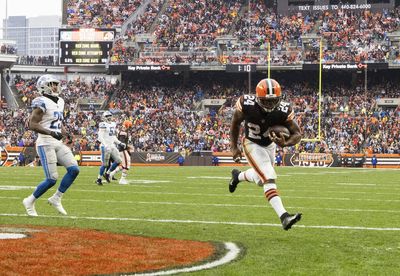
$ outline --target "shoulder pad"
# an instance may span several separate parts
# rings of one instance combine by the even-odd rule
[[[240,111],[242,111],[243,107],[242,108],[243,102],[243,96],[240,96],[237,100],[235,106],[236,109]]]
[[[44,113],[46,110],[46,105],[45,101],[43,97],[39,97],[35,98],[32,102],[31,107],[34,108],[40,108]]]
[[[287,121],[293,120],[294,118],[294,111],[290,103],[285,101],[281,101],[278,107],[278,110],[286,114],[287,116]]]

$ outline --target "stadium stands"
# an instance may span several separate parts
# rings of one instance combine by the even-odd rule
[[[111,51],[110,64],[171,64],[214,65],[244,63],[266,64],[268,42],[271,48],[271,64],[283,66],[319,62],[319,38],[323,38],[323,63],[400,62],[399,42],[394,43],[392,34],[400,31],[400,10],[366,11],[342,10],[319,12],[311,14],[296,13],[285,15],[279,14],[266,7],[264,0],[251,1],[250,7],[243,1],[124,0],[83,1],[68,0],[67,22],[70,27],[115,27],[122,32],[118,34]],[[246,81],[240,78],[235,80],[199,74],[185,81],[185,85],[168,75],[166,82],[157,77],[145,75],[138,76],[133,81],[128,75],[123,77],[122,83],[112,84],[100,76],[91,81],[77,79],[62,82],[64,95],[69,111],[65,114],[69,129],[77,138],[73,146],[75,150],[97,149],[96,136],[99,108],[108,108],[119,114],[118,120],[130,119],[133,123],[130,133],[136,151],[165,151],[168,147],[176,151],[229,151],[229,128],[233,107],[237,97],[247,92]],[[364,92],[364,86],[351,80],[339,81],[331,79],[324,83],[321,116],[321,142],[303,142],[296,147],[285,149],[290,152],[363,152],[388,153],[399,152],[399,109],[386,109],[377,105],[376,98],[400,98],[398,80],[384,80],[380,78],[381,82],[376,81],[368,84],[368,93]],[[305,138],[310,139],[318,138],[318,98],[314,81],[305,78],[297,80],[280,77],[287,99],[292,103]],[[32,145],[34,134],[26,130],[25,123],[28,114],[22,110],[12,111],[2,109],[0,132],[6,134],[11,145]],[[20,96],[27,107],[36,95],[35,84],[36,78],[23,78],[17,75],[12,79]],[[57,61],[49,57],[20,56],[19,63],[23,65],[46,66],[57,65]],[[221,99],[226,102],[217,108],[201,109],[203,99]],[[16,49],[8,45],[0,45],[1,53],[15,54]],[[81,99],[94,100],[88,102]]]
[[[97,149],[96,138],[97,125],[100,119],[99,111],[94,108],[83,110],[77,102],[82,98],[106,97],[109,109],[118,115],[118,123],[128,119],[134,123],[130,133],[136,151],[166,151],[167,146],[176,151],[185,150],[189,152],[206,150],[219,151],[229,151],[229,127],[234,104],[238,96],[247,92],[244,83],[240,80],[233,81],[226,78],[221,80],[217,77],[208,82],[203,81],[210,76],[200,76],[186,85],[178,85],[179,81],[155,79],[150,76],[144,77],[119,85],[113,85],[101,78],[91,82],[77,80],[63,83],[64,96],[69,110],[65,115],[69,131],[77,136],[74,145],[75,150]],[[340,84],[327,84],[324,90],[322,110],[322,143],[304,142],[296,147],[284,149],[289,152],[350,152],[355,153],[369,151],[377,153],[399,153],[400,109],[384,109],[376,105],[375,98],[399,98],[398,81],[372,85],[366,96],[360,86],[352,87],[344,82]],[[318,117],[317,106],[318,100],[315,85],[305,81],[301,82],[294,80],[281,80],[287,99],[292,103],[305,138],[312,139],[318,136]],[[1,118],[5,125],[0,126],[0,132],[5,133],[12,145],[32,145],[33,140],[31,131],[26,131],[25,124],[28,114],[23,110],[16,111],[2,111]],[[25,80],[20,77],[15,77],[15,82],[21,94],[28,99],[24,102],[29,103],[34,94],[34,78]],[[221,107],[199,110],[199,103],[204,99],[225,99],[226,103]]]

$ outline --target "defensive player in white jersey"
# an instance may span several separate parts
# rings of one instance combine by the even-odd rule
[[[55,185],[58,179],[57,164],[58,163],[66,168],[67,172],[62,179],[60,184],[54,195],[48,198],[48,203],[54,207],[60,214],[68,215],[61,203],[61,198],[79,174],[79,170],[78,165],[69,147],[61,141],[64,136],[67,136],[71,143],[71,138],[65,130],[62,123],[64,111],[64,100],[58,96],[61,90],[60,81],[51,75],[44,75],[37,80],[37,89],[43,95],[34,99],[32,103],[33,110],[29,120],[29,128],[39,134],[36,143],[36,149],[45,173],[45,179],[40,183],[32,194],[23,200],[23,204],[29,216],[38,216],[35,207],[35,201],[49,189]]]
[[[123,143],[117,139],[116,134],[116,123],[112,121],[112,113],[106,110],[103,114],[103,122],[99,123],[98,140],[101,144],[100,148],[101,150],[101,159],[102,163],[96,183],[99,185],[102,185],[102,177],[104,177],[109,184],[110,181],[110,173],[115,170],[122,161],[118,150],[123,150],[126,148],[126,144]],[[107,172],[106,170],[111,156],[114,161]]]

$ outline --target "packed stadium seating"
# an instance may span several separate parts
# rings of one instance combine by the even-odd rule
[[[69,0],[67,4],[67,22],[69,27],[97,27],[118,28],[118,33],[111,52],[110,64],[171,64],[216,65],[235,63],[247,63],[266,64],[268,43],[271,49],[271,65],[288,65],[319,62],[319,38],[323,38],[323,63],[344,62],[400,62],[399,43],[392,43],[390,34],[400,31],[400,9],[377,11],[335,10],[307,14],[295,13],[284,15],[267,8],[263,0],[250,1],[250,12],[248,2],[237,0],[232,1],[132,0],[100,0],[91,1]],[[168,76],[166,81],[159,77],[144,75],[134,79],[124,78],[121,83],[111,83],[101,76],[90,81],[77,79],[61,82],[68,109],[65,117],[69,131],[76,136],[73,148],[77,150],[98,149],[95,136],[99,119],[99,107],[108,108],[118,115],[119,122],[128,119],[134,122],[130,132],[135,151],[165,151],[168,147],[175,151],[229,151],[229,126],[235,101],[241,95],[248,92],[246,80],[198,74],[183,85],[180,80],[173,82],[174,76]],[[384,109],[376,105],[376,98],[400,98],[399,80],[370,82],[366,94],[362,84],[347,80],[339,83],[331,78],[324,85],[321,113],[321,142],[303,142],[296,146],[284,150],[292,152],[368,152],[387,153],[399,152],[399,109]],[[305,138],[314,139],[318,137],[318,97],[315,82],[304,78],[296,79],[278,78],[284,88],[286,99],[292,103]],[[11,145],[33,145],[35,134],[27,130],[25,123],[29,114],[22,109],[15,111],[2,109],[0,113],[0,133],[6,134]],[[23,103],[28,107],[36,94],[35,84],[37,77],[22,77],[14,74],[13,82]],[[57,61],[50,57],[19,56],[19,64],[41,66],[57,65]],[[204,110],[198,109],[203,99],[222,99],[227,101],[221,107]],[[13,54],[18,50],[11,45],[0,45],[1,53]],[[81,98],[90,99],[101,99],[97,105],[81,105]],[[145,40],[137,39],[144,34]]]
[[[209,76],[199,76],[186,85],[178,85],[179,81],[169,78],[154,79],[151,75],[120,84],[111,84],[99,76],[96,80],[87,82],[79,80],[63,82],[63,94],[66,100],[68,110],[65,115],[68,129],[76,138],[73,146],[75,150],[97,149],[96,136],[97,126],[100,119],[99,111],[95,109],[83,110],[78,105],[78,98],[106,97],[108,108],[114,112],[119,124],[128,119],[133,122],[133,126],[129,131],[132,138],[132,143],[136,151],[166,151],[167,147],[175,151],[185,150],[189,152],[205,150],[218,151],[229,151],[229,129],[233,108],[237,98],[247,92],[244,81],[240,80],[233,81],[226,77],[222,79],[217,77],[208,82]],[[399,153],[400,109],[383,109],[375,104],[376,98],[400,98],[399,83],[390,81],[385,84],[373,84],[365,95],[362,86],[352,87],[344,82],[326,84],[323,96],[321,128],[323,138],[321,143],[303,142],[295,147],[284,149],[289,152],[350,152],[354,153],[369,151],[377,153]],[[282,79],[282,84],[287,100],[292,103],[298,122],[302,129],[304,138],[312,139],[318,136],[318,97],[315,84],[305,81],[287,80]],[[26,110],[1,111],[0,133],[5,133],[11,145],[33,145],[34,134],[26,128],[25,123],[29,114]],[[36,78],[26,79],[16,76],[14,81],[22,96],[27,98],[26,102],[28,105],[35,93],[34,83]],[[198,107],[201,101],[210,98],[227,100],[223,106],[200,111]]]
[[[265,1],[252,1],[250,7],[242,1],[207,1],[209,2],[171,0],[167,1],[153,0],[148,5],[146,1],[91,1],[90,5],[85,2],[71,0],[68,4],[68,22],[70,26],[100,26],[104,27],[121,26],[130,14],[143,4],[148,6],[133,20],[128,23],[115,44],[111,63],[118,64],[132,63],[137,64],[184,64],[247,63],[265,63],[267,43],[270,43],[270,48],[273,53],[271,63],[287,65],[304,62],[318,62],[319,52],[319,42],[311,43],[315,47],[307,48],[303,43],[303,38],[310,34],[324,39],[324,48],[323,59],[327,62],[359,62],[366,61],[380,62],[390,60],[397,62],[400,58],[398,45],[390,42],[389,34],[400,30],[399,9],[374,12],[368,11],[341,10],[307,14],[294,13],[287,15],[278,14],[265,6]],[[140,45],[136,41],[136,35],[149,34],[154,38]],[[226,34],[233,38],[225,45],[218,45],[216,41]],[[106,19],[96,11],[109,9],[114,13]],[[127,7],[126,9],[116,8],[116,6]]]

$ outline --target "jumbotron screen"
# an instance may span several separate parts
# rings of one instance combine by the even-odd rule
[[[97,65],[106,64],[109,55],[112,48],[115,35],[115,29],[59,29],[59,65]]]

